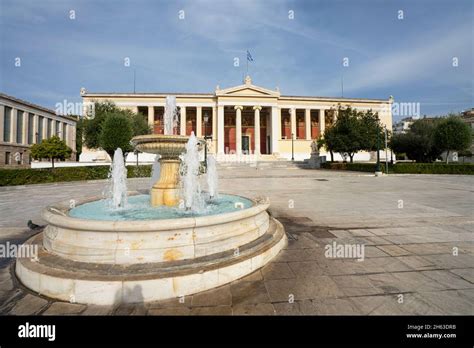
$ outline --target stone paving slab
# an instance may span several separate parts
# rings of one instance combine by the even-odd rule
[[[29,294],[26,294],[24,297],[17,301],[13,308],[12,308],[8,314],[17,315],[32,315],[37,314],[48,305],[48,301],[40,297]]]
[[[54,302],[45,312],[44,310],[43,315],[75,315],[79,314],[85,310],[86,306],[85,305],[68,303],[62,302]]]

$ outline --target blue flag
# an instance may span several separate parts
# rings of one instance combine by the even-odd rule
[[[252,61],[253,62],[254,61],[253,58],[248,50],[247,51],[247,61]]]

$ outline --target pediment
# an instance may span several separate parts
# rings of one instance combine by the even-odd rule
[[[225,89],[221,89],[217,88],[216,93],[217,96],[235,96],[264,97],[279,97],[280,95],[279,91],[271,90],[251,84],[250,79],[247,79],[245,84]]]

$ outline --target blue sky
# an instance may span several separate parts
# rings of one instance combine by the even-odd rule
[[[93,0],[71,1],[49,0],[0,0],[1,51],[0,62],[0,91],[50,108],[66,99],[73,102],[80,102],[79,89],[84,86],[90,92],[133,92],[133,72],[135,68],[137,92],[213,92],[217,84],[223,88],[240,84],[246,68],[246,49],[250,50],[254,59],[249,68],[254,84],[273,89],[278,85],[283,95],[341,96],[341,76],[344,75],[344,97],[388,98],[392,94],[397,102],[421,102],[421,114],[436,115],[460,111],[474,106],[473,85],[474,68],[473,45],[473,0],[335,0],[331,1],[235,0],[179,1],[147,0]],[[349,57],[349,67],[342,67],[343,57]],[[131,67],[124,67],[125,57],[130,57]],[[240,67],[234,67],[234,57],[240,58]],[[21,58],[21,67],[15,67],[16,57]],[[403,10],[404,20],[398,20],[399,10]],[[453,56],[458,58],[458,67],[453,67]],[[70,19],[70,10],[75,11],[75,19]],[[184,19],[179,18],[179,10],[184,10]],[[294,19],[289,19],[289,11],[294,11]]]

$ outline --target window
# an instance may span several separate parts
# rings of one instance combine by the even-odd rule
[[[10,162],[10,157],[11,153],[9,152],[5,152],[5,164],[8,165],[12,162]]]
[[[39,115],[38,122],[37,140],[37,143],[41,143],[43,139],[43,131],[44,121],[44,117],[40,116]]]
[[[319,110],[311,110],[311,139],[317,139],[319,136],[320,131],[319,126]]]
[[[289,109],[281,109],[281,138],[284,139],[291,139],[291,116],[290,114],[291,110]]]
[[[34,140],[34,114],[30,113],[29,112],[28,119],[28,144],[33,144]]]
[[[62,140],[66,142],[67,142],[67,132],[66,134],[67,128],[67,124],[65,123],[63,123],[62,132]]]
[[[296,109],[296,139],[306,139],[305,117],[305,110],[300,109]]]
[[[11,142],[11,126],[12,108],[8,107],[5,107],[4,124],[4,131],[3,138],[5,142]]]
[[[23,143],[23,116],[24,112],[19,110],[17,110],[17,116],[16,114],[17,119],[16,138],[16,143],[20,144]]]

